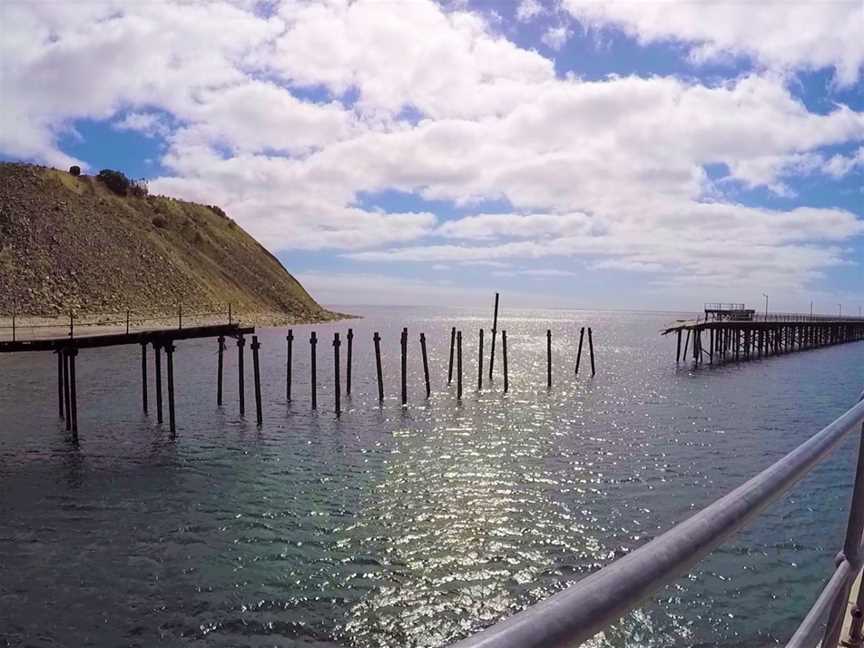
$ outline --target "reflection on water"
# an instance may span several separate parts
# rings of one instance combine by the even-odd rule
[[[137,348],[82,352],[79,358],[81,447],[71,448],[55,415],[53,355],[0,357],[0,633],[9,645],[444,646],[555,592],[643,543],[760,470],[847,408],[860,390],[864,345],[849,345],[712,370],[675,369],[672,343],[656,334],[674,315],[561,311],[504,313],[500,326],[508,331],[511,393],[501,394],[501,376],[476,393],[477,330],[489,320],[478,312],[364,308],[366,319],[315,327],[324,343],[350,325],[356,333],[353,396],[344,400],[341,420],[332,415],[332,350],[319,343],[319,412],[309,412],[308,334],[312,327],[296,327],[294,403],[284,401],[284,330],[261,331],[265,426],[237,418],[235,354],[226,356],[226,403],[221,411],[215,407],[215,342],[180,342],[177,354],[178,440],[140,414]],[[590,646],[760,646],[787,638],[818,590],[840,545],[851,479],[852,442],[753,526]],[[465,331],[465,397],[460,405],[445,377],[452,325]],[[598,376],[572,375],[579,328],[593,326],[597,345]],[[402,325],[409,326],[410,408],[398,407],[398,339]],[[383,338],[387,403],[378,409],[371,336],[377,329]],[[418,337],[423,330],[428,340],[434,397],[425,402]],[[545,329],[553,329],[554,388],[545,389]]]

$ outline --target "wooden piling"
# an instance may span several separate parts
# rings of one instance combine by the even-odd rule
[[[316,332],[312,332],[310,338],[310,350],[311,356],[310,360],[311,370],[311,406],[313,410],[317,410],[317,354],[316,350],[317,344],[317,336]]]
[[[353,330],[349,327],[347,334],[347,347],[346,370],[346,396],[351,397],[352,369],[353,345]]]
[[[407,404],[407,328],[403,328],[401,336],[401,403],[404,408]]]
[[[551,345],[552,335],[551,330],[547,329],[547,389],[552,389],[552,343]]]
[[[483,356],[484,334],[484,330],[481,328],[479,332],[479,346],[478,369],[478,383],[477,390],[482,392],[483,366]]]
[[[687,329],[684,348],[683,356],[686,361],[687,356],[687,352],[690,340],[690,329]]]
[[[256,410],[256,423],[260,428],[263,423],[260,372],[259,355],[260,343],[257,336],[253,335],[252,340],[251,348],[253,356],[253,369],[254,391]]]
[[[244,356],[245,338],[241,335],[237,337],[238,359],[238,384],[239,406],[239,412],[241,417],[245,417],[245,385]]]
[[[377,380],[379,404],[383,404],[384,397],[383,390],[383,380],[380,347],[380,334],[376,331],[373,336],[374,347],[375,351],[376,364]]]
[[[421,332],[420,337],[420,342],[423,365],[426,391],[426,399],[430,398],[431,392],[429,373],[426,339],[425,334]]]
[[[337,417],[341,416],[341,394],[340,361],[340,349],[341,343],[338,332],[334,332],[333,346],[334,352],[334,405],[335,413]]]
[[[507,343],[506,330],[502,330],[502,347],[503,361],[504,383],[504,393],[507,393],[509,389],[508,362],[507,349]]]
[[[681,331],[680,327],[677,332],[677,346],[676,363],[680,363],[681,355],[682,329]],[[580,349],[581,347],[581,337],[580,339]],[[577,368],[578,366],[578,360],[577,362]],[[578,368],[577,371],[578,374]]]
[[[589,349],[591,368],[592,376],[596,376],[595,363],[595,357],[593,343],[592,330],[589,326],[588,331],[588,335]]]
[[[578,375],[580,366],[582,349],[583,349],[583,343],[585,332],[585,327],[581,327],[580,332],[575,370],[575,375],[579,376]]]
[[[153,343],[155,363],[156,395],[157,411],[157,424],[163,424],[163,395],[162,382],[161,359],[161,347],[159,342],[155,341]]]
[[[147,342],[141,342],[141,364],[142,386],[142,404],[144,415],[148,414],[148,382],[147,359]]]
[[[449,357],[448,372],[448,385],[450,385],[452,381],[453,374],[454,358],[454,349],[456,337],[456,328],[455,326],[451,328],[450,347]]]
[[[493,372],[495,356],[495,348],[497,332],[497,325],[499,305],[499,293],[495,292],[495,300],[493,322],[491,346],[489,369],[489,376],[490,384],[493,379]]]
[[[61,351],[56,351],[57,359],[58,401],[59,417],[62,421],[64,418],[64,403],[63,380],[63,366],[64,360]]]
[[[463,392],[462,385],[462,332],[457,330],[457,399],[461,401]]]
[[[217,372],[217,406],[221,408],[223,401],[223,384],[224,362],[225,340],[224,336],[219,336],[217,341],[218,347]]]
[[[71,400],[69,374],[69,349],[64,347],[61,351],[61,355],[63,356],[63,363],[64,403],[66,415],[65,420],[65,427],[66,431],[71,431]]]
[[[286,337],[287,348],[286,363],[286,401],[291,403],[292,395],[292,374],[293,360],[292,356],[293,352],[293,343],[294,337],[292,328],[291,330],[290,328]]]
[[[79,350],[72,346],[69,350],[69,375],[70,389],[71,423],[71,427],[72,439],[74,443],[78,444],[77,396],[76,359]]]
[[[174,380],[173,363],[173,355],[175,347],[171,340],[165,346],[167,365],[168,411],[169,409],[169,427],[172,437],[176,436],[175,405]]]

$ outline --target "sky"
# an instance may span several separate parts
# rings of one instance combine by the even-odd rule
[[[65,167],[78,163],[88,174],[110,167],[149,181],[150,191],[220,206],[275,254],[322,304],[485,305],[500,290],[504,304],[535,307],[699,310],[704,302],[731,301],[761,307],[767,293],[772,310],[805,311],[856,313],[864,301],[864,4],[860,0],[799,2],[534,0],[223,0],[99,1],[3,0],[0,4],[0,158]]]

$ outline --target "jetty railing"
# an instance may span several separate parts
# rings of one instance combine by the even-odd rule
[[[0,315],[0,339],[10,339],[14,341],[29,333],[33,335],[53,329],[65,337],[73,338],[81,334],[81,329],[113,327],[123,329],[128,333],[135,328],[139,329],[149,324],[157,324],[161,327],[174,326],[180,329],[195,322],[235,323],[231,304],[206,305],[191,309],[179,303],[162,308],[145,310],[128,308],[123,310],[103,312],[95,312],[70,310],[64,314],[46,315],[30,314],[15,312]]]
[[[811,610],[786,646],[790,648],[814,648],[821,641],[822,648],[837,648],[851,586],[862,568],[864,524],[864,397],[856,405],[797,448],[741,486],[645,545],[558,593],[456,644],[453,648],[551,648],[578,645],[614,623],[657,590],[681,575],[738,531],[806,475],[839,445],[852,429],[860,429],[856,472],[844,546],[835,561],[836,569]],[[860,616],[862,611],[856,609],[852,614]]]

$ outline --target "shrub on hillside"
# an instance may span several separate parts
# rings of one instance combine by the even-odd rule
[[[209,209],[210,209],[215,213],[223,218],[227,218],[227,214],[225,213],[223,209],[216,205],[208,205]]]
[[[76,165],[74,165],[69,168],[69,173],[73,176],[80,176],[81,172],[80,166]]]
[[[143,178],[136,181],[131,182],[129,189],[130,195],[135,197],[142,198],[148,196],[149,192],[149,188],[146,179]]]
[[[116,194],[122,196],[128,195],[132,182],[126,175],[121,172],[109,169],[104,169],[99,172],[97,177],[106,187]]]

